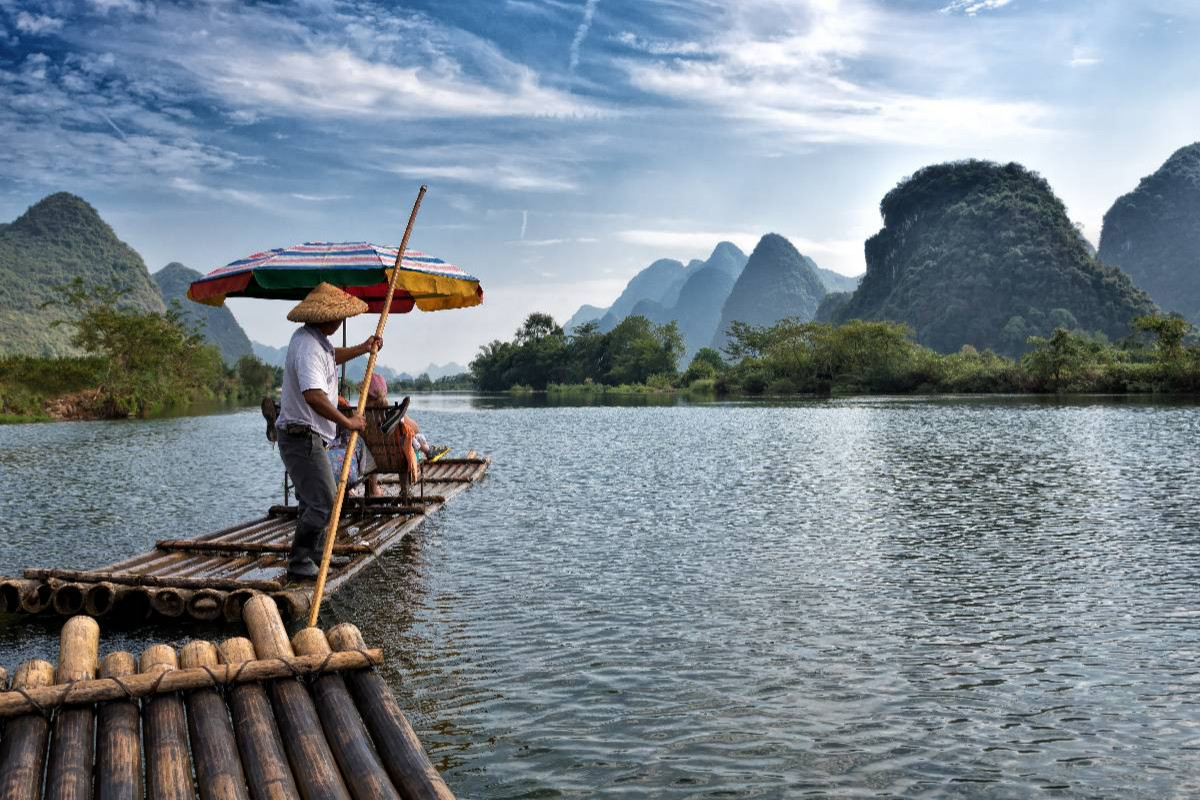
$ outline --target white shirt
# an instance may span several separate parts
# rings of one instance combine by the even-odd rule
[[[300,423],[308,425],[328,443],[336,437],[337,427],[333,421],[326,419],[315,412],[305,399],[303,392],[313,389],[323,389],[332,405],[337,406],[337,372],[333,346],[325,335],[315,326],[307,324],[299,328],[291,338],[286,355],[282,380],[280,412],[277,421],[277,427],[282,428],[289,424]]]

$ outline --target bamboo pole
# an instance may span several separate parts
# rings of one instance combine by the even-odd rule
[[[426,754],[423,747],[383,678],[375,670],[360,670],[346,673],[345,680],[382,759],[395,785],[407,800],[454,800],[454,795]],[[355,651],[365,644],[357,627],[347,622],[336,626],[328,632],[328,640],[334,651]]]
[[[6,800],[34,800],[41,797],[42,779],[45,762],[49,723],[48,719],[40,713],[30,713],[7,722],[0,746],[0,796]],[[51,685],[54,679],[54,667],[44,660],[30,660],[21,665],[14,676],[13,687],[28,690]],[[5,697],[16,692],[7,692]]]
[[[280,580],[247,580],[223,578],[206,578],[151,575],[150,574],[54,569],[29,569],[22,572],[24,577],[39,580],[53,579],[95,583],[106,581],[121,585],[152,587],[187,588],[191,589],[206,588],[231,590],[244,589],[256,589],[262,591],[272,591],[284,588]]]
[[[358,431],[352,431],[345,451],[347,456],[343,461],[333,509],[325,533],[324,549],[308,621],[309,627],[315,627],[318,619],[333,548],[349,478],[350,467],[359,437]],[[428,186],[421,185],[399,248],[375,332],[376,338],[381,338],[389,315],[394,293],[401,274],[404,254],[423,198]],[[366,405],[368,390],[378,356],[378,348],[371,349],[357,405],[356,415],[362,418]]]
[[[259,682],[237,684],[229,693],[228,700],[233,719],[235,735],[250,791],[255,800],[299,800],[300,795],[294,781],[266,691]],[[231,667],[255,661],[255,651],[250,641],[244,638],[232,638],[218,646],[222,663]]]
[[[98,726],[96,770],[96,800],[140,800],[143,796],[140,711],[137,700],[112,700],[101,705],[98,712]],[[137,660],[128,652],[114,652],[105,657],[100,668],[101,678],[123,680],[137,674]]]
[[[311,696],[302,684],[295,680],[274,680],[267,687],[294,777],[304,797],[328,800],[350,800],[351,796],[345,786],[325,736]],[[243,617],[259,659],[292,658],[294,653],[285,628],[274,602],[268,595],[258,595],[247,602],[243,610]]]
[[[63,800],[90,800],[92,785],[92,772],[95,720],[94,709],[89,706],[64,708],[56,717],[46,781],[46,796]],[[87,616],[75,616],[66,622],[61,629],[59,665],[56,674],[56,682],[61,685],[95,678],[98,663],[99,627],[95,620]]]
[[[358,800],[400,800],[400,796],[375,752],[368,733],[341,676],[333,673],[319,676],[313,683],[313,691],[318,712],[331,748],[352,795]],[[292,641],[295,651],[303,655],[327,655],[332,651],[324,634],[319,628],[307,628],[297,632]]]
[[[313,657],[274,658],[254,661],[243,668],[233,668],[224,665],[209,669],[171,670],[160,681],[157,672],[145,672],[121,679],[121,684],[105,678],[81,681],[71,685],[68,693],[64,694],[66,686],[53,684],[53,676],[48,682],[26,690],[26,696],[16,692],[0,693],[0,719],[32,713],[40,707],[48,711],[64,705],[79,705],[189,690],[212,685],[213,679],[222,684],[236,684],[312,674],[319,672],[361,669],[382,662],[382,650],[370,649],[363,652],[338,652],[329,660]]]
[[[147,697],[143,705],[143,729],[148,795],[151,800],[194,800],[195,796],[188,745],[188,733],[183,701],[177,694],[160,694]],[[161,673],[176,671],[177,661],[175,650],[164,643],[149,646],[142,654],[140,665],[142,674],[157,676]]]
[[[195,765],[198,789],[202,800],[250,800],[246,781],[225,703],[214,687],[210,686],[186,693],[186,702],[192,754]],[[217,649],[211,642],[193,641],[185,645],[180,652],[180,664],[182,668],[212,668],[218,665]]]
[[[274,553],[285,554],[291,552],[291,544],[284,541],[278,542],[204,542],[193,540],[158,540],[155,545],[159,550],[204,553]],[[361,544],[340,544],[335,546],[335,554],[363,554],[371,552],[370,548]]]

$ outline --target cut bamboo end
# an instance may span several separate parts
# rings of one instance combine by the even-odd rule
[[[44,660],[34,659],[23,663],[18,668],[14,676],[13,683],[14,688],[32,689],[45,687],[53,685],[55,671],[53,665]]]
[[[143,651],[140,661],[140,673],[155,673],[177,669],[178,665],[176,653],[172,647],[164,644],[156,644],[150,646]]]
[[[236,637],[222,641],[218,648],[222,663],[234,665],[257,659],[253,645],[250,640],[243,637]]]
[[[186,589],[172,588],[161,588],[152,592],[150,596],[151,608],[157,613],[169,618],[176,618],[182,616],[186,610],[188,601],[192,598],[192,592]]]
[[[256,590],[250,589],[240,589],[229,592],[224,601],[222,610],[225,620],[232,623],[242,622],[243,617],[243,609],[248,600],[260,593]]]
[[[243,618],[259,658],[263,659],[294,656],[287,631],[274,600],[269,596],[259,594],[247,601],[243,609]]]
[[[138,661],[130,652],[119,651],[107,654],[100,664],[99,674],[101,678],[120,678],[135,674],[138,670]]]
[[[295,590],[272,593],[272,597],[276,604],[281,615],[285,622],[294,622],[304,619],[310,610],[311,599],[306,592]]]
[[[24,579],[11,579],[0,582],[0,612],[7,613],[17,613],[23,611],[27,613],[38,613],[28,611],[24,605],[24,599],[27,594],[37,595],[44,584],[40,581]],[[49,586],[44,591],[45,601],[39,604],[38,611],[43,610],[50,599]]]
[[[0,691],[5,691],[9,689],[8,679],[9,677],[7,671],[2,667],[0,667]]]
[[[209,667],[216,667],[219,663],[217,647],[211,642],[198,640],[189,642],[180,650],[179,659],[180,666],[185,669]]]
[[[52,606],[55,612],[64,616],[73,616],[80,613],[83,609],[86,587],[78,583],[63,583],[53,588],[52,601]]]
[[[64,684],[94,678],[96,674],[98,663],[100,629],[95,620],[87,616],[74,616],[64,624],[60,636],[60,655],[56,678],[57,683]]]
[[[210,589],[202,589],[194,592],[186,603],[186,612],[189,617],[201,621],[213,621],[219,619],[223,614],[223,610],[228,593]]]
[[[92,617],[103,617],[112,612],[115,606],[118,593],[117,586],[109,582],[100,582],[87,587],[84,598],[84,611]]]
[[[363,649],[366,645],[358,627],[351,623],[342,623],[330,629],[327,634],[327,639],[333,649],[341,651]]]

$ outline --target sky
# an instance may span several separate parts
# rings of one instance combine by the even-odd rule
[[[169,2],[146,0],[0,0],[0,220],[11,220],[46,194],[64,189],[85,197],[155,271],[175,260],[204,272],[258,250],[313,240],[399,242],[419,185],[430,186],[410,245],[457,264],[483,280],[485,305],[470,310],[411,314],[390,320],[381,363],[410,372],[432,362],[468,362],[483,342],[509,337],[530,311],[547,311],[563,322],[582,303],[607,306],[636,272],[657,258],[702,259],[723,239],[750,250],[763,233],[780,232],[820,265],[851,275],[864,270],[863,241],[879,228],[878,200],[896,183],[926,164],[971,157],[1020,162],[1044,175],[1094,243],[1106,208],[1177,149],[1200,138],[1200,0],[469,0],[386,3],[346,0]],[[291,333],[284,304],[234,299],[228,304],[251,338],[278,347]],[[351,338],[365,338],[374,322],[360,317],[350,327]]]

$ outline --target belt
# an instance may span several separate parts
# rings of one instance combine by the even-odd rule
[[[304,423],[287,423],[278,428],[288,435],[297,437],[315,435],[321,440],[322,446],[328,449],[329,446],[318,432],[309,425]]]

